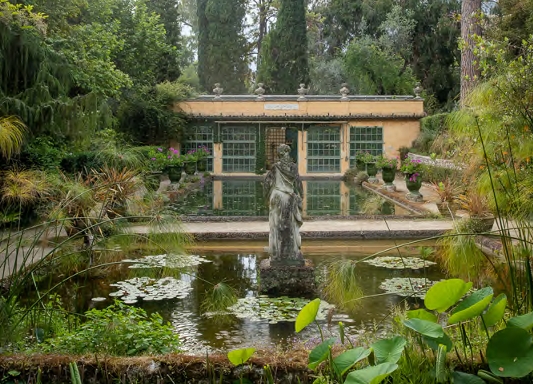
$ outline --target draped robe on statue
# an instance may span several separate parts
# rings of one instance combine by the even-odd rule
[[[304,265],[304,260],[301,251],[301,238],[299,230],[302,224],[302,199],[301,195],[303,191],[296,164],[291,161],[289,155],[290,147],[283,145],[277,150],[281,160],[274,165],[267,175],[264,183],[265,195],[269,202],[269,222],[270,226],[269,245],[269,251],[272,265]]]

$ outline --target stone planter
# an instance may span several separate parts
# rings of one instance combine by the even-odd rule
[[[385,184],[385,186],[393,186],[393,181],[394,183],[396,173],[396,169],[391,167],[385,167],[383,168],[382,169],[382,178]]]
[[[196,171],[196,162],[192,161],[194,162],[188,162],[184,163],[184,169],[187,175],[194,175],[194,174]]]
[[[419,202],[423,201],[423,195],[419,191],[422,185],[422,178],[419,173],[415,174],[410,174],[406,173],[405,178],[406,186],[409,192],[406,197],[409,201]]]
[[[209,159],[205,158],[197,161],[196,166],[198,172],[206,172],[207,170],[208,160]]]
[[[455,204],[456,203],[444,201],[446,202],[442,202],[436,203],[438,209],[440,214],[444,216],[450,216],[454,215],[457,209],[457,205]]]
[[[496,218],[492,215],[488,216],[471,216],[467,219],[469,222],[468,229],[474,233],[479,233],[490,232],[492,229]]]
[[[167,168],[168,175],[171,182],[172,183],[176,183],[180,181],[182,173],[183,168],[180,166],[171,166]]]
[[[376,164],[377,163],[366,163],[367,175],[368,173],[369,177],[368,182],[373,183],[379,182],[378,181],[376,177],[378,170]]]

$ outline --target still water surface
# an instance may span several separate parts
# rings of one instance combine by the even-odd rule
[[[207,282],[215,283],[223,281],[235,288],[240,298],[249,298],[258,297],[258,267],[261,259],[267,257],[266,253],[256,251],[238,253],[227,251],[198,251],[200,256],[210,261],[174,272],[173,276],[190,286],[191,290],[184,298],[155,301],[140,301],[136,304],[151,312],[157,311],[167,320],[172,323],[176,331],[180,334],[184,349],[193,353],[202,353],[244,347],[290,346],[294,342],[303,342],[320,336],[314,325],[300,334],[294,333],[294,321],[272,321],[268,319],[259,319],[255,316],[240,319],[238,314],[210,318],[202,314],[201,305],[205,292],[211,287]],[[403,297],[396,294],[382,295],[385,291],[379,287],[382,282],[393,277],[406,277],[427,278],[431,280],[439,280],[444,277],[436,265],[417,270],[393,270],[360,262],[357,266],[356,279],[365,296],[378,295],[362,299],[360,307],[350,313],[335,310],[332,320],[332,325],[342,320],[352,334],[361,329],[370,329],[375,322],[383,330],[391,321],[391,308],[406,302],[413,306],[421,305],[421,299]],[[125,266],[119,270],[115,270],[98,279],[87,280],[74,286],[65,286],[62,294],[65,301],[70,300],[74,310],[81,312],[93,307],[101,308],[112,303],[111,293],[117,291],[116,287],[109,285],[118,281],[146,275],[147,269],[131,269]],[[341,259],[359,260],[369,254],[368,252],[344,251],[333,248],[329,252],[327,247],[317,251],[307,251],[304,256],[313,261],[318,271],[323,270],[326,262]],[[417,256],[419,251],[413,248],[402,252],[406,257],[409,252]],[[98,297],[106,298],[105,302],[96,302],[91,300]],[[327,320],[319,322],[327,328]],[[331,329],[334,335],[337,329],[334,325]],[[390,254],[398,257],[397,251]]]
[[[206,183],[197,191],[192,192],[184,198],[174,201],[171,205],[172,209],[178,213],[185,215],[216,216],[268,216],[268,209],[263,196],[263,185],[261,180],[255,179],[224,179]],[[323,216],[346,216],[366,214],[371,215],[410,215],[410,213],[388,202],[383,201],[375,194],[359,187],[351,186],[339,180],[303,180],[304,193],[303,210],[304,217]]]

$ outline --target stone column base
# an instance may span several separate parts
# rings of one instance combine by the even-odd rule
[[[314,269],[313,263],[306,259],[304,266],[281,266],[275,265],[271,267],[270,258],[261,261],[260,266],[259,290],[262,294],[266,294],[274,296],[279,296],[302,297],[313,298],[316,294],[316,287]]]

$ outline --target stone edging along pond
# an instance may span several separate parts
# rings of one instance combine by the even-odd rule
[[[73,362],[77,364],[82,383],[87,384],[97,383],[101,384],[130,383],[143,384],[214,383],[233,383],[241,377],[247,378],[254,383],[264,383],[264,366],[269,365],[276,384],[289,384],[296,383],[307,384],[313,382],[312,372],[307,369],[308,352],[304,351],[291,351],[289,355],[265,354],[265,357],[252,357],[247,364],[237,367],[231,365],[226,357],[218,355],[200,357],[176,354],[171,355],[122,358],[118,357],[83,357],[59,355],[24,355],[0,356],[0,379],[9,378],[14,382],[35,383],[40,369],[42,383],[71,384],[69,363]]]

